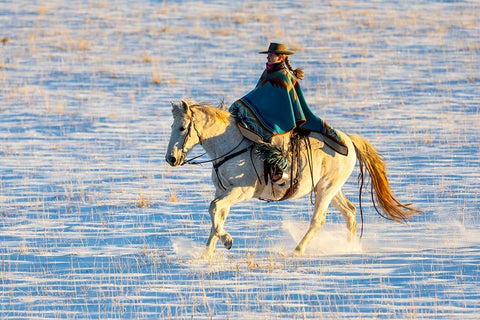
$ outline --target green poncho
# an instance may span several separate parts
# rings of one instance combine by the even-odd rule
[[[318,132],[328,136],[339,143],[344,145],[342,140],[333,129],[328,126],[328,124],[314,114],[309,107],[305,99],[297,78],[287,69],[284,63],[280,63],[271,70],[265,70],[260,78],[255,89],[240,99],[233,103],[229,110],[236,117],[239,124],[246,129],[260,135],[265,142],[269,142],[272,136],[289,132],[297,127],[310,131]]]

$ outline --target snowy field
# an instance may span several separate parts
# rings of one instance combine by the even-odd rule
[[[0,319],[454,319],[478,319],[480,308],[480,7],[479,1],[420,0],[416,1],[346,0],[210,1],[0,0]],[[216,104],[223,100],[228,105],[253,88],[264,67],[265,56],[256,53],[267,48],[269,41],[286,42],[297,51],[291,64],[305,67],[304,92],[313,110],[336,128],[367,137],[387,161],[392,188],[398,198],[426,211],[405,226],[381,219],[364,195],[364,237],[358,245],[347,245],[343,218],[334,208],[304,257],[294,258],[289,256],[308,224],[312,208],[308,198],[271,204],[254,200],[235,206],[225,225],[235,240],[231,252],[219,246],[214,260],[210,264],[197,260],[209,233],[210,219],[207,210],[213,195],[209,165],[171,168],[164,161],[171,121],[171,101],[177,102],[183,97]],[[343,189],[358,208],[357,170]]]

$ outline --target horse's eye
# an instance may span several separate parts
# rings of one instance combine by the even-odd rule
[[[186,130],[185,127],[181,126],[183,127],[180,127],[180,131],[182,132]]]

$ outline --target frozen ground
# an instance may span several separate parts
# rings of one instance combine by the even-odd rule
[[[0,0],[0,146],[0,319],[246,319],[476,319],[480,311],[480,155],[480,4],[476,1],[256,1],[49,1]],[[229,253],[221,247],[210,265],[196,260],[206,240],[210,223],[207,211],[213,190],[210,180],[210,166],[169,168],[163,160],[170,127],[170,102],[186,97],[215,104],[224,99],[227,105],[253,87],[264,66],[264,56],[256,54],[274,40],[287,42],[298,51],[292,58],[293,66],[305,66],[304,91],[314,111],[342,131],[364,135],[387,159],[392,186],[399,199],[426,210],[406,227],[382,220],[365,201],[365,233],[360,245],[346,245],[342,218],[333,210],[304,258],[288,257],[307,225],[312,208],[307,198],[278,205],[252,201],[236,206],[225,225],[236,241]],[[356,180],[353,176],[344,188],[348,196],[358,205]]]

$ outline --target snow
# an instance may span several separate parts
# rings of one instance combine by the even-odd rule
[[[0,100],[0,319],[361,319],[476,319],[480,310],[480,215],[480,64],[480,4],[476,1],[389,1],[373,0],[351,1],[200,1],[50,1],[4,0],[0,12]],[[309,197],[273,205],[254,200],[234,206],[225,226],[235,240],[231,252],[219,247],[211,264],[198,259],[211,227],[207,209],[213,195],[209,165],[171,168],[163,161],[171,124],[171,103],[186,97],[213,104],[223,101],[228,105],[253,88],[263,68],[266,58],[256,52],[267,49],[269,41],[285,42],[297,50],[291,64],[305,67],[304,92],[313,110],[336,128],[366,137],[385,156],[395,196],[426,211],[404,226],[380,219],[364,195],[364,236],[357,244],[347,244],[343,218],[332,208],[324,225],[303,258],[289,255],[307,227],[312,208]],[[355,173],[343,188],[348,197],[359,207]]]

